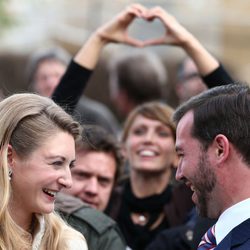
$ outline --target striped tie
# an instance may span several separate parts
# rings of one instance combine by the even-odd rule
[[[217,245],[216,246],[215,231],[215,225],[211,227],[205,234],[202,238],[200,243],[197,249],[198,250],[211,250],[215,249]]]

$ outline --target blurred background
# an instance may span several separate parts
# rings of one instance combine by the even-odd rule
[[[41,47],[56,45],[62,46],[73,56],[93,30],[106,21],[127,5],[133,2],[128,0],[116,0],[110,1],[94,0],[0,0],[0,85],[6,95],[16,92],[21,92],[27,89],[25,74],[27,60],[31,53]],[[138,2],[148,7],[159,5],[163,7],[171,13],[203,43],[205,47],[224,63],[226,67],[236,79],[250,82],[250,1],[244,0],[161,0],[143,0]],[[119,45],[109,45],[104,51],[95,73],[87,87],[87,95],[103,102],[110,106],[106,70],[108,61],[112,59],[112,54],[119,53],[120,49],[127,50],[132,48]],[[169,74],[169,92],[174,81],[176,66],[184,56],[179,48],[165,47],[146,48],[157,52],[166,66]],[[139,20],[132,24],[129,31],[132,35],[141,39],[160,36],[164,31],[160,22],[146,23]],[[169,102],[175,104],[174,95],[168,94]],[[147,27],[146,33],[144,27]]]

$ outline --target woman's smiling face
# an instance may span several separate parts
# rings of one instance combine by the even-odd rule
[[[10,205],[13,212],[16,213],[26,215],[35,213],[44,214],[52,212],[54,209],[54,202],[56,198],[56,194],[63,188],[69,188],[72,183],[70,168],[74,165],[75,157],[75,142],[73,137],[68,132],[59,131],[51,137],[41,146],[34,151],[26,158],[18,156],[15,151],[10,145],[9,149],[8,160],[13,172],[11,181],[12,191],[12,195]]]
[[[141,115],[135,116],[135,118],[129,130],[128,135],[124,144],[125,153],[126,157],[129,162],[132,169],[137,171],[152,172],[160,172],[170,168],[174,164],[176,160],[175,144],[174,137],[173,133],[170,127],[157,120],[150,119],[145,117]]]

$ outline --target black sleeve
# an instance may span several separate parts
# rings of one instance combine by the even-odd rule
[[[234,82],[234,81],[228,73],[221,64],[220,64],[218,68],[217,68],[209,74],[205,76],[202,77],[203,80],[206,84],[208,88],[212,88],[216,86],[219,86],[229,84]]]
[[[52,98],[55,102],[61,106],[68,112],[72,114],[83,92],[92,73],[92,71],[85,68],[76,63],[72,60],[69,65],[65,73],[61,79],[59,84],[55,90],[52,96]]]

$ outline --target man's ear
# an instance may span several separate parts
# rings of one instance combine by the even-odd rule
[[[214,153],[217,160],[217,161],[221,162],[227,159],[230,151],[230,143],[225,135],[221,134],[219,134],[214,138],[213,145]]]

